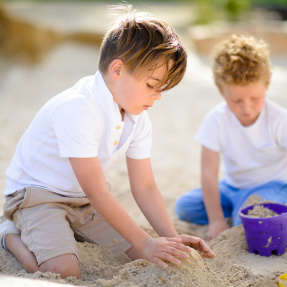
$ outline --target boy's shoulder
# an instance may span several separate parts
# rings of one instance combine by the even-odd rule
[[[232,116],[225,101],[223,101],[221,102],[209,110],[205,116],[204,117],[201,126],[220,126],[223,124],[221,123],[230,122],[230,116],[232,119]]]
[[[206,117],[213,117],[222,116],[228,113],[228,107],[225,101],[223,101],[221,102],[212,108],[206,115]]]
[[[281,112],[287,112],[287,109],[281,105],[268,98],[266,100],[266,105],[275,110],[277,110]]]
[[[271,120],[286,118],[287,120],[287,109],[284,107],[273,101],[269,99],[266,99],[266,101],[265,105],[268,116],[268,118],[273,119]]]
[[[101,98],[105,99],[109,97],[106,95],[110,93],[106,86],[101,74],[97,73],[93,75],[86,76],[78,80],[74,85],[67,89],[61,92],[52,98],[52,102],[58,105],[67,105],[68,103],[79,102],[83,102],[83,103],[91,101],[94,102],[96,98]]]

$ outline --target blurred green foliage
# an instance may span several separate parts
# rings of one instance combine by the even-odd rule
[[[170,3],[191,2],[188,0],[146,0],[104,0],[27,0],[30,2],[84,2],[93,2],[108,3],[108,4],[112,3],[116,4],[123,3],[127,3],[131,4],[136,3],[141,3],[150,2],[159,3],[168,2]],[[25,0],[0,0],[0,4],[2,2],[28,2]],[[193,0],[190,1],[193,2]]]
[[[255,8],[259,8],[271,11],[274,11],[280,14],[282,20],[286,20],[287,14],[287,0],[189,0],[189,2],[196,4],[197,12],[197,18],[196,20],[197,24],[206,24],[219,19],[227,20],[232,21],[244,20],[247,18],[250,11]]]
[[[36,2],[100,2],[110,4],[117,4],[124,3],[135,4],[152,3],[150,2],[163,4],[164,2],[169,3],[175,4],[186,3],[190,3],[196,10],[196,24],[206,24],[216,20],[226,20],[233,21],[244,20],[253,7],[257,7],[268,10],[272,10],[280,13],[283,15],[282,20],[287,20],[287,0],[29,0]],[[20,2],[26,0],[0,0],[0,2]]]
[[[224,3],[225,2],[236,2],[236,5],[242,5],[243,2],[250,2],[251,4],[266,5],[280,5],[287,6],[287,0],[236,0],[232,1],[224,0],[176,0],[131,0],[127,1],[119,0],[31,0],[29,1],[40,2],[50,2],[55,1],[59,2],[63,1],[70,2],[83,2],[87,1],[92,2],[103,2],[101,3],[108,2],[118,3],[121,2],[126,2],[130,3],[135,2],[160,2],[158,3],[167,2],[173,2],[178,3],[183,2],[181,3],[194,2],[209,2],[215,4],[215,5]],[[17,1],[19,2],[23,2],[26,0],[1,0],[0,2],[13,2]]]
[[[243,15],[247,14],[250,10],[252,5],[251,0],[189,0],[195,3],[197,8],[197,21],[196,19],[197,24],[206,24],[214,20],[223,19],[231,21],[237,21],[241,19]]]
[[[283,6],[287,7],[287,0],[251,0],[252,4],[263,5],[263,6],[266,5],[276,5]]]

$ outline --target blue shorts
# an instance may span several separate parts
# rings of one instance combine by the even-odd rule
[[[221,199],[221,204],[223,211],[225,217],[232,217],[233,225],[236,226],[242,223],[238,215],[239,211],[249,197],[249,196],[254,195],[260,196],[264,200],[269,200],[280,203],[287,203],[287,183],[280,181],[272,181],[252,188],[240,189],[235,188],[229,185],[224,180],[219,183],[219,188]],[[175,205],[175,211],[179,218],[182,220],[199,224],[208,224],[208,219],[203,200],[202,189],[198,189],[192,190],[178,198]]]

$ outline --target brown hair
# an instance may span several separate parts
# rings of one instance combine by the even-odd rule
[[[159,64],[165,64],[167,68],[166,73],[162,80],[155,88],[161,88],[162,91],[169,90],[180,82],[184,75],[186,69],[187,59],[186,51],[182,46],[175,32],[168,24],[161,20],[156,18],[145,12],[139,12],[131,9],[131,6],[118,6],[115,8],[126,12],[107,33],[103,40],[100,52],[99,69],[102,73],[106,72],[110,63],[115,59],[121,59],[129,72],[134,74],[138,79],[149,71],[152,71],[159,67]],[[169,67],[170,60],[172,60],[173,66]]]
[[[216,46],[214,52],[212,68],[215,82],[221,92],[223,84],[232,85],[245,85],[256,82],[262,79],[264,80],[267,88],[270,82],[272,72],[269,57],[268,45],[263,40],[255,38],[251,36],[237,35],[233,34]]]

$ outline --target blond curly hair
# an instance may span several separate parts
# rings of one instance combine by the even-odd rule
[[[237,35],[233,34],[228,37],[217,45],[214,50],[212,68],[214,79],[217,86],[222,93],[223,85],[247,85],[258,81],[262,79],[268,88],[271,79],[272,71],[271,64],[269,58],[269,51],[267,43],[261,39],[257,39],[253,36]]]

